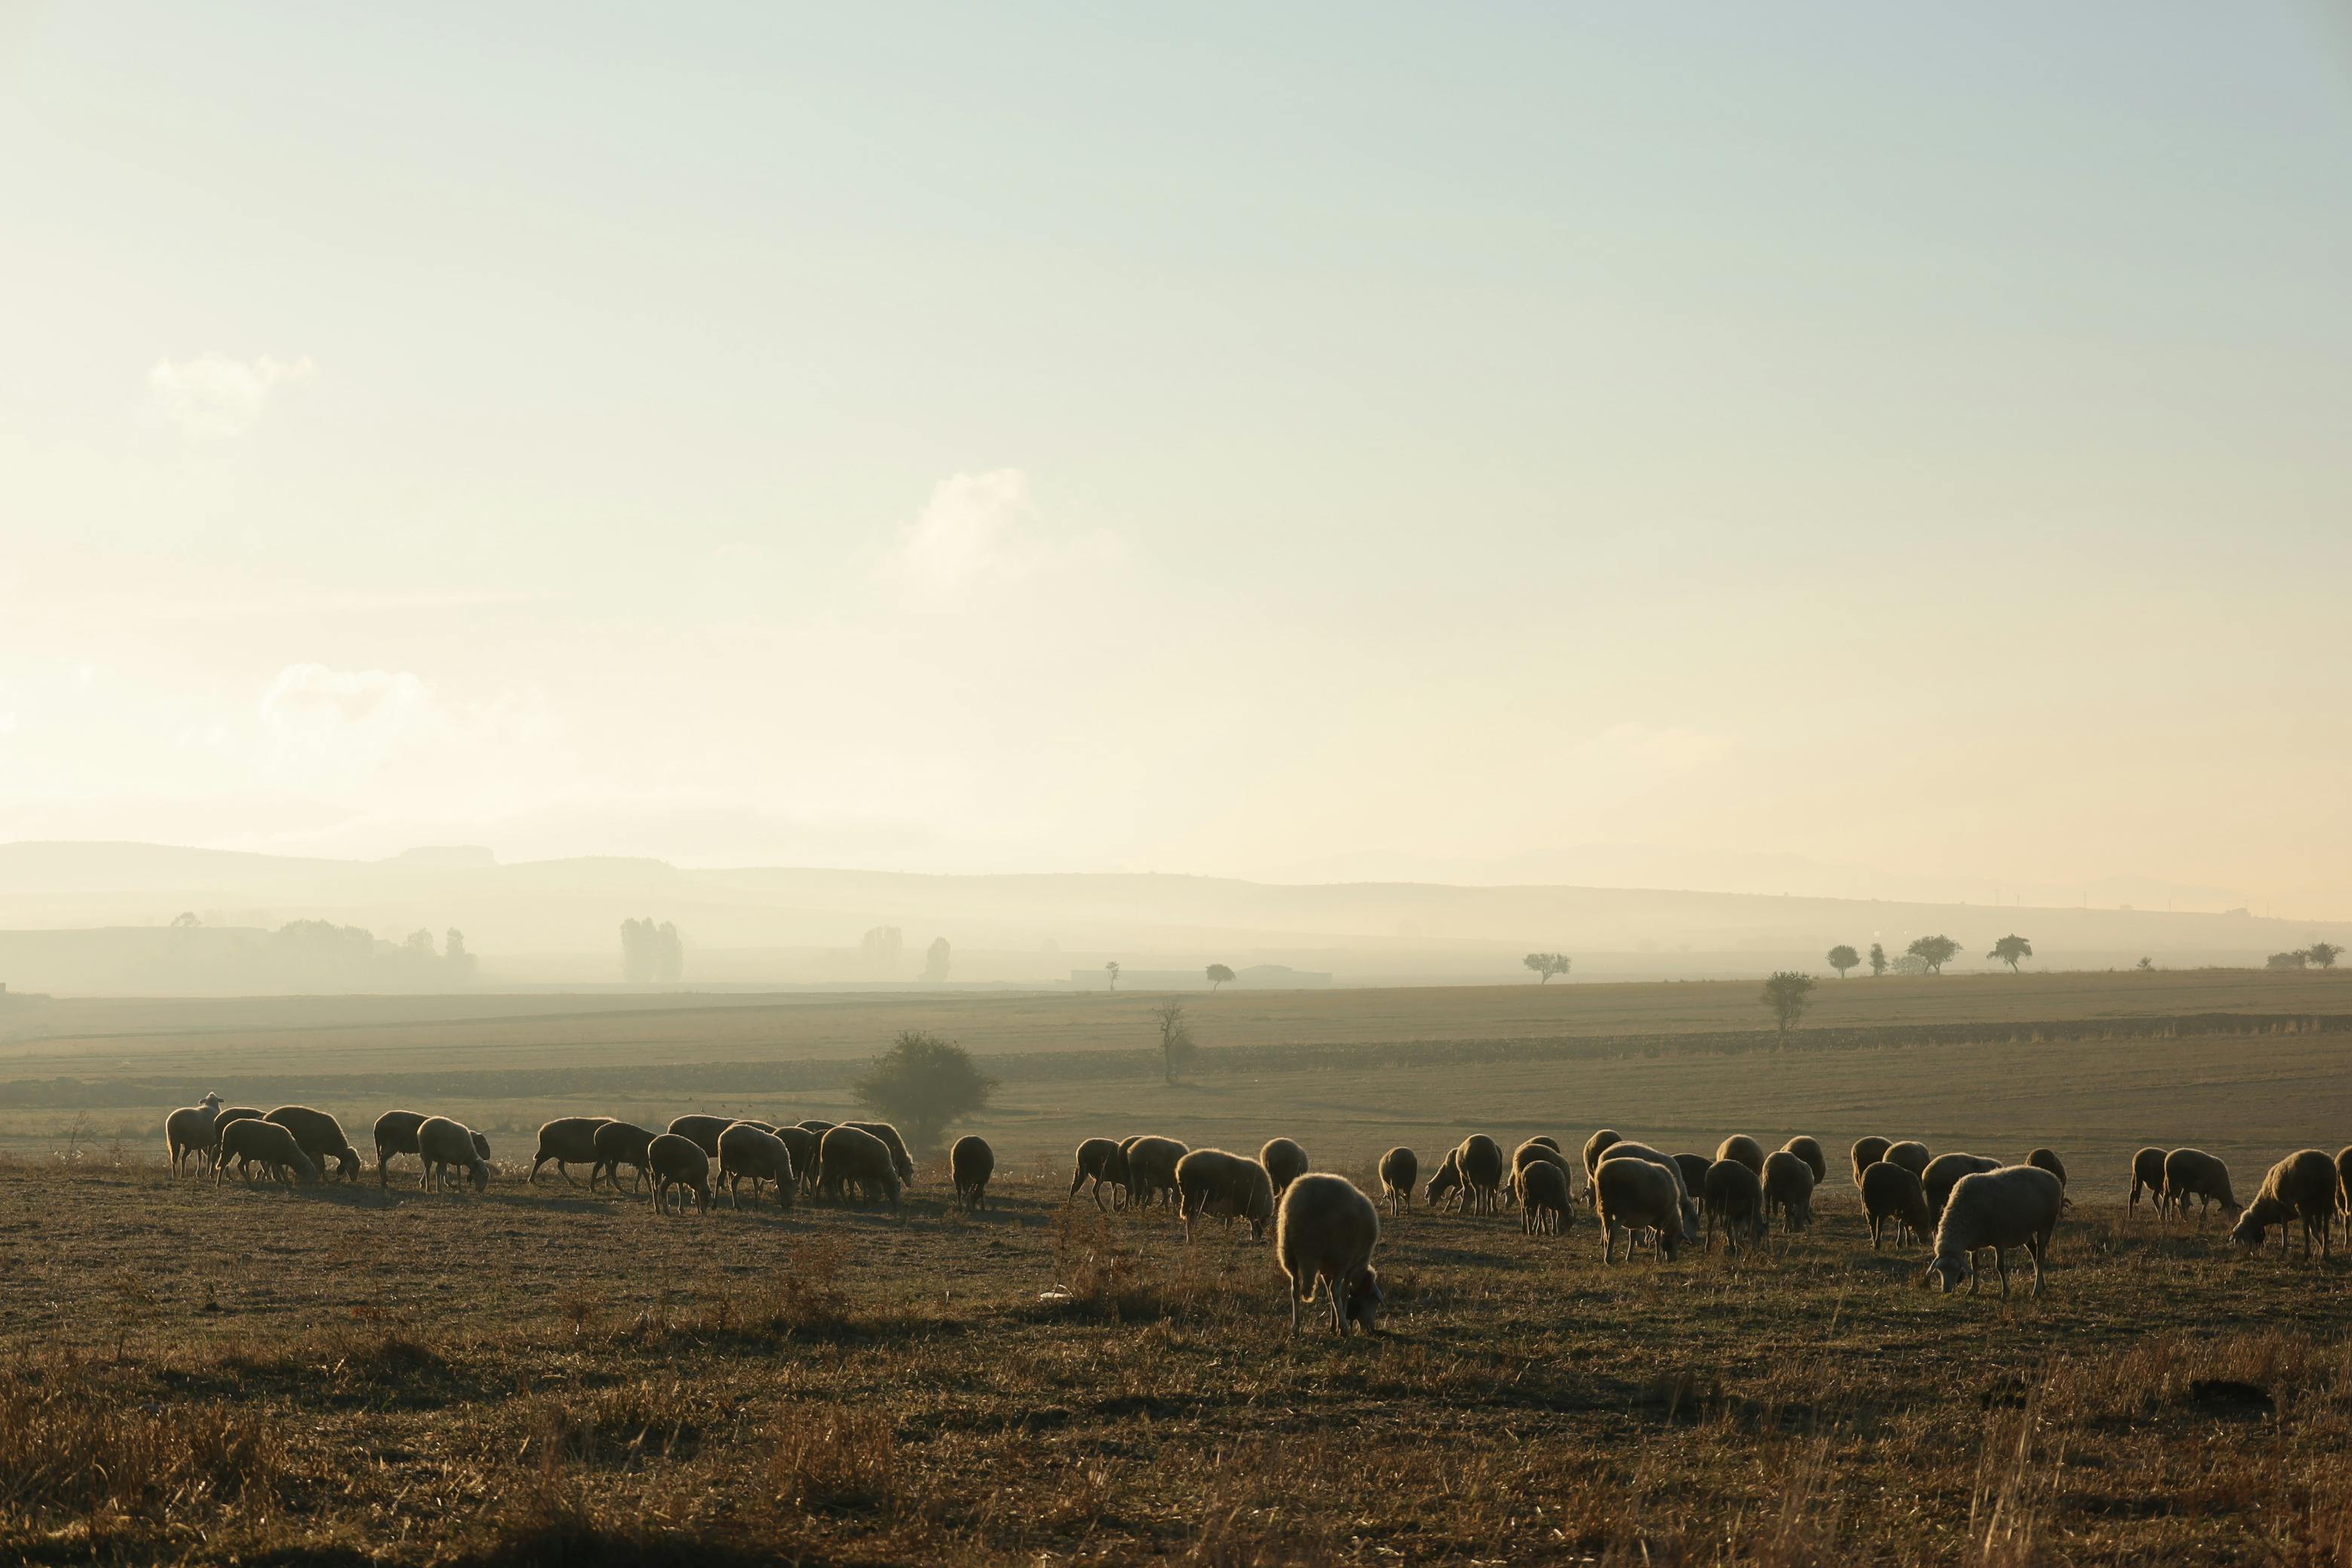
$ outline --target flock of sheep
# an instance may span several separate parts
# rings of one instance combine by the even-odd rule
[[[1667,1261],[1693,1244],[1711,1250],[1718,1228],[1730,1252],[1765,1240],[1776,1217],[1787,1233],[1806,1229],[1827,1161],[1818,1141],[1800,1135],[1772,1152],[1744,1133],[1725,1138],[1713,1155],[1667,1153],[1604,1128],[1581,1148],[1582,1186],[1555,1138],[1529,1137],[1507,1158],[1494,1138],[1474,1133],[1448,1151],[1424,1185],[1414,1150],[1393,1147],[1377,1163],[1382,1201],[1401,1214],[1414,1199],[1486,1215],[1515,1205],[1528,1234],[1560,1234],[1586,1206],[1602,1229],[1603,1262],[1632,1261],[1640,1239]],[[1277,1262],[1290,1281],[1293,1332],[1320,1291],[1335,1333],[1373,1326],[1384,1298],[1372,1258],[1381,1234],[1379,1208],[1345,1176],[1314,1173],[1306,1149],[1289,1137],[1268,1141],[1254,1158],[1154,1135],[1086,1139],[1076,1149],[1069,1198],[1089,1182],[1098,1209],[1109,1186],[1120,1206],[1147,1207],[1164,1197],[1190,1240],[1197,1219],[1246,1220],[1258,1239],[1273,1227]],[[682,1115],[660,1131],[603,1117],[565,1117],[541,1126],[528,1181],[551,1162],[569,1183],[571,1164],[587,1165],[591,1191],[628,1165],[662,1213],[690,1196],[706,1212],[719,1186],[739,1209],[743,1181],[789,1209],[796,1194],[887,1201],[896,1213],[915,1169],[900,1133],[887,1122],[777,1124],[714,1115]],[[1872,1136],[1851,1146],[1851,1167],[1874,1248],[1909,1237],[1933,1247],[1920,1280],[1977,1289],[1977,1256],[1990,1250],[2005,1296],[2011,1248],[2026,1249],[2038,1297],[2050,1241],[2067,1201],[2065,1165],[2051,1149],[2035,1148],[2021,1164]],[[2259,1248],[2270,1226],[2302,1223],[2306,1258],[2315,1237],[2326,1257],[2336,1215],[2352,1212],[2352,1146],[2336,1155],[2303,1149],[2273,1165],[2251,1206],[2236,1202],[2224,1162],[2198,1149],[2141,1149],[2134,1159],[2127,1213],[2147,1194],[2164,1220],[2220,1205],[2240,1244]],[[331,1161],[345,1180],[357,1181],[362,1160],[333,1116],[304,1106],[226,1109],[214,1094],[166,1119],[174,1173],[205,1158],[217,1185],[233,1162],[248,1184],[257,1164],[276,1181],[316,1181]],[[489,1142],[453,1119],[394,1110],[373,1125],[380,1185],[394,1156],[418,1155],[425,1191],[461,1174],[479,1191],[489,1184]],[[949,1163],[958,1202],[969,1211],[982,1206],[995,1159],[984,1139],[966,1135],[952,1146]]]

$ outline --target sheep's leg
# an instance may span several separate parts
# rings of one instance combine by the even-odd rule
[[[2006,1261],[2006,1251],[2005,1247],[1994,1247],[1996,1268],[2000,1281],[2002,1297],[2006,1299],[2010,1292],[2010,1279]]]
[[[2032,1262],[2033,1273],[2031,1299],[2038,1300],[2042,1287],[2043,1272],[2043,1253],[2047,1244],[2045,1237],[2037,1236],[2029,1238],[2028,1245]]]

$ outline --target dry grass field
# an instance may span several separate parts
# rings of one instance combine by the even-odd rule
[[[2123,1221],[2128,1150],[2192,1141],[2231,1159],[2242,1197],[2288,1149],[2352,1139],[2347,1033],[2314,1029],[2352,986],[2244,975],[2023,977],[2020,996],[1975,981],[1922,1002],[1906,982],[1773,1050],[1726,987],[1684,986],[1219,997],[1196,1004],[1204,1044],[1251,1047],[1174,1087],[1100,1051],[1108,998],[859,999],[761,1004],[772,1058],[870,1052],[897,1027],[929,1026],[995,1053],[1066,1051],[1072,1071],[1012,1073],[979,1128],[1000,1151],[996,1208],[964,1218],[929,1167],[901,1218],[851,1205],[659,1218],[644,1201],[519,1180],[541,1114],[593,1109],[652,1119],[703,1108],[802,1117],[846,1108],[838,1087],[709,1103],[689,1093],[424,1100],[490,1128],[504,1171],[483,1196],[375,1186],[246,1187],[172,1179],[147,1106],[9,1107],[0,1173],[0,1561],[248,1563],[2352,1563],[2352,1263],[2240,1257],[2220,1236]],[[1165,1215],[1066,1205],[1067,1149],[1085,1132],[1153,1130],[1245,1149],[1278,1130],[1358,1179],[1391,1142],[1434,1153],[1471,1130],[1577,1140],[1604,1122],[1672,1149],[1708,1150],[1725,1132],[1902,1135],[2011,1157],[2045,1142],[2067,1155],[2075,1199],[2041,1300],[1916,1289],[1922,1249],[1872,1254],[1843,1173],[1832,1170],[1813,1230],[1734,1262],[1721,1254],[1603,1268],[1589,1215],[1561,1239],[1522,1237],[1516,1219],[1413,1212],[1390,1225],[1381,1248],[1391,1309],[1375,1339],[1293,1338],[1271,1249],[1214,1228],[1188,1247]],[[589,1008],[540,997],[541,1013],[338,1019],[332,1004],[105,1021],[85,1040],[18,1036],[0,1084],[247,1076],[333,1108],[355,1132],[389,1103],[358,1084],[462,1074],[475,1031],[550,1065],[624,1062],[658,1031],[659,1067],[741,1058],[759,1044],[733,1007]],[[1082,1024],[1006,1026],[1069,1005]],[[186,1053],[166,1075],[136,1052]],[[1911,1040],[1918,1024],[1982,1027]]]

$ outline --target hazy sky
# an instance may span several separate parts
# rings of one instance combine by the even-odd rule
[[[342,856],[464,839],[517,857],[628,851],[691,861],[1275,873],[1304,864],[1485,866],[1582,844],[1771,854],[2042,886],[2126,874],[2211,885],[2292,915],[2352,910],[2352,759],[2344,632],[2352,563],[2352,37],[2315,4],[1132,6],[0,5],[0,837],[124,837]]]

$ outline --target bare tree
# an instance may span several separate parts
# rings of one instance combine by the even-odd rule
[[[1103,966],[1108,979],[1108,988],[1115,992],[1121,969],[1118,961],[1106,961]]]
[[[1182,1004],[1171,999],[1153,1009],[1153,1016],[1159,1027],[1160,1047],[1162,1051],[1164,1081],[1171,1086],[1177,1082],[1180,1070],[1195,1058],[1198,1047],[1186,1024]]]

